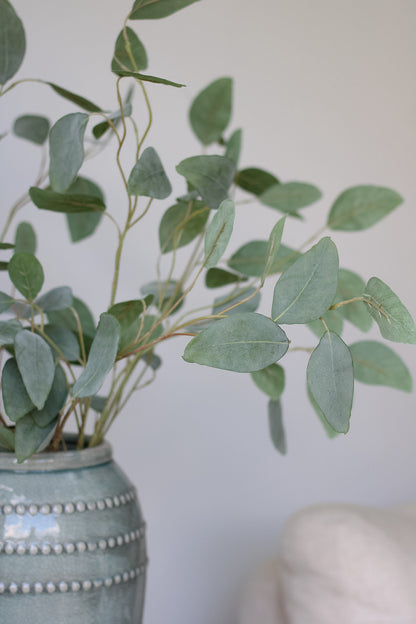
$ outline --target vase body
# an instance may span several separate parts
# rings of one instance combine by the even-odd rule
[[[110,444],[106,443],[97,448],[61,453],[42,453],[19,465],[9,453],[0,453],[0,606],[1,622],[44,624],[140,624],[142,620],[147,562],[144,523],[134,487],[113,460]]]

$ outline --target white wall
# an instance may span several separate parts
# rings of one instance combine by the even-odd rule
[[[236,91],[234,125],[245,128],[242,166],[257,165],[272,170],[284,180],[304,180],[317,184],[324,192],[325,199],[307,210],[311,225],[289,224],[286,242],[297,245],[324,222],[330,204],[340,191],[359,182],[390,186],[403,194],[407,202],[394,214],[370,230],[355,234],[335,234],[342,264],[365,276],[379,275],[399,293],[412,312],[416,314],[415,262],[416,196],[414,173],[416,142],[415,31],[416,7],[412,0],[368,0],[350,3],[337,0],[256,0],[206,0],[164,21],[133,24],[148,50],[151,61],[149,72],[187,83],[182,91],[154,86],[149,89],[157,121],[149,142],[157,148],[172,179],[176,163],[200,149],[186,126],[186,113],[193,96],[217,76],[234,75]],[[388,504],[414,499],[416,422],[415,395],[357,385],[350,435],[328,442],[308,404],[305,391],[305,357],[299,353],[287,357],[287,388],[283,406],[290,454],[280,458],[268,440],[265,400],[246,377],[185,364],[180,357],[185,343],[166,343],[160,352],[165,362],[157,382],[135,397],[111,434],[117,458],[138,486],[147,521],[150,562],[145,624],[226,624],[235,621],[235,604],[243,579],[258,562],[276,550],[281,524],[291,512],[309,503],[333,500]],[[29,52],[21,75],[46,77],[114,108],[113,78],[107,71],[115,40],[130,0],[74,0],[70,2],[14,0],[14,5],[27,27]],[[61,216],[40,214],[30,207],[21,215],[43,228],[39,252],[50,286],[68,282],[99,313],[107,304],[112,266],[109,251],[116,244],[110,223],[102,224],[99,237],[71,248]],[[168,203],[158,204],[126,254],[120,298],[137,296],[138,285],[153,278],[158,219]],[[0,142],[3,211],[34,177],[36,149],[8,138]],[[42,86],[23,87],[1,103],[1,132],[19,112],[45,112],[53,119],[75,109]],[[241,221],[233,241],[234,248],[249,238],[265,238],[278,216],[267,208],[241,207]],[[109,156],[87,165],[86,172],[103,183],[111,211],[122,215],[121,188],[110,168],[113,147]],[[416,349],[398,344],[397,350],[416,374]],[[305,332],[296,334],[302,344],[313,345],[313,337]],[[358,333],[349,328],[346,339],[358,340]],[[181,181],[175,178],[175,193],[182,192]]]

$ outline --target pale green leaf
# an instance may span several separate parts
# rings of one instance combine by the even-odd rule
[[[134,31],[131,28],[127,27],[121,31],[116,41],[114,54],[111,65],[111,70],[117,74],[121,71],[127,71],[138,72],[142,70],[147,70],[148,62],[146,51],[142,43],[139,39]]]
[[[103,396],[96,395],[92,397],[90,405],[91,408],[100,413],[103,411],[106,405],[108,398]]]
[[[165,199],[171,194],[172,188],[164,170],[163,166],[157,153],[152,147],[148,147],[143,152],[130,174],[128,182],[128,190],[130,195],[151,197],[157,199]]]
[[[0,321],[0,347],[6,346],[10,346],[14,344],[14,339],[17,333],[22,330],[22,325],[17,319],[12,319],[7,321]]]
[[[103,201],[100,197],[92,195],[84,195],[64,193],[58,193],[53,191],[41,189],[34,187],[30,187],[29,194],[34,204],[40,209],[69,214],[76,213],[102,213],[105,209],[105,205]]]
[[[89,117],[86,113],[70,113],[57,121],[51,129],[49,137],[49,144],[50,162],[49,175],[50,181],[53,191],[64,194],[75,179],[82,165],[84,158],[84,136]]]
[[[143,296],[152,296],[153,304],[161,310],[170,302],[169,307],[172,307],[178,300],[182,298],[183,293],[181,288],[176,280],[169,280],[168,282],[160,283],[157,281],[153,281],[141,286],[140,291]],[[182,306],[185,300],[182,300],[174,309],[172,313],[176,313]]]
[[[157,19],[166,17],[192,4],[199,0],[136,0],[134,3],[133,8],[128,18],[132,20],[147,19]]]
[[[215,266],[221,258],[227,246],[232,234],[235,216],[235,208],[233,200],[224,200],[219,207],[207,229],[205,237],[205,259],[204,264],[206,268],[211,268]]]
[[[210,208],[217,209],[224,199],[228,197],[229,190],[233,182],[235,171],[235,164],[230,160],[224,157],[215,155],[205,155],[192,157],[185,159],[178,165],[176,169],[179,174],[184,176],[189,183],[196,189],[197,189],[203,200]]]
[[[261,169],[255,168],[248,168],[238,172],[235,179],[237,186],[246,191],[257,196],[262,195],[265,191],[271,187],[279,184],[279,180],[272,174]]]
[[[265,205],[276,209],[284,213],[291,215],[296,215],[298,209],[308,206],[317,201],[322,197],[321,191],[313,185],[299,182],[290,182],[275,185],[270,187],[259,196],[259,200]]]
[[[23,25],[12,6],[8,0],[0,0],[0,85],[4,84],[16,74],[24,58],[26,47],[26,40]]]
[[[235,252],[227,263],[230,268],[246,276],[261,277],[264,273],[268,255],[269,241],[251,241],[244,245]],[[272,264],[267,271],[270,274],[278,273],[284,271],[296,261],[300,257],[300,253],[281,244],[280,245],[276,255]]]
[[[13,126],[13,131],[16,136],[30,141],[38,145],[44,145],[49,133],[50,123],[48,119],[42,116],[36,115],[23,115],[16,119]]]
[[[15,436],[14,431],[7,427],[0,425],[0,449],[3,449],[7,451],[13,452],[15,448]]]
[[[0,313],[6,312],[12,306],[14,302],[14,298],[9,295],[5,293],[0,291]]]
[[[317,404],[308,386],[307,389],[307,394],[310,402],[322,425],[329,439],[333,439],[341,434],[336,431],[330,426],[325,417],[323,413]]]
[[[15,451],[18,462],[21,463],[36,453],[40,452],[46,448],[52,439],[55,428],[57,423],[57,419],[54,420],[45,427],[39,427],[36,423],[32,415],[29,414],[21,419],[16,423],[15,438]]]
[[[153,299],[153,295],[151,295],[144,300],[131,300],[118,303],[109,308],[108,313],[116,318],[120,325],[120,331],[119,352],[122,351],[133,343],[139,332],[142,320],[141,315],[144,309],[148,307]]]
[[[152,315],[146,314],[144,322],[141,328],[140,333],[137,337],[136,344],[132,345],[124,350],[124,355],[132,353],[138,348],[142,347],[158,339],[163,333],[163,327],[161,323],[158,323],[158,318]],[[148,352],[144,357],[148,357]]]
[[[403,198],[396,192],[387,188],[367,185],[368,186],[357,186],[346,190],[337,198],[332,207],[329,215],[327,224],[331,229],[336,230],[353,231],[366,229],[379,221],[391,212],[403,202]]]
[[[62,369],[60,365],[56,366],[52,387],[44,406],[41,410],[35,410],[30,413],[34,420],[37,426],[43,428],[47,426],[58,417],[60,411],[64,405],[68,394],[68,388],[64,371]]]
[[[88,237],[94,233],[100,222],[102,217],[102,213],[101,208],[105,210],[105,202],[104,195],[100,187],[94,182],[86,178],[79,176],[68,189],[67,193],[70,195],[80,195],[84,197],[91,197],[98,198],[101,203],[98,207],[99,209],[94,208],[91,212],[67,212],[66,217],[72,242],[78,242]]]
[[[253,372],[251,374],[252,379],[259,389],[274,401],[278,401],[283,393],[285,385],[285,371],[279,364],[272,364],[271,365],[259,371]]]
[[[285,455],[287,451],[287,447],[285,431],[283,426],[282,413],[282,409],[280,401],[270,400],[268,406],[269,431],[274,446],[279,453]]]
[[[78,362],[81,357],[80,346],[77,338],[71,330],[66,327],[62,327],[57,325],[48,325],[50,324],[44,326],[44,331],[53,344],[49,343],[55,357],[63,357],[70,362]]]
[[[179,201],[175,205],[171,206],[164,214],[160,223],[159,230],[159,242],[162,253],[167,253],[188,244],[198,236],[204,229],[208,219],[210,210],[203,202],[197,201],[185,202]]]
[[[15,239],[15,253],[19,253],[24,252],[29,253],[35,255],[37,247],[37,243],[36,234],[31,224],[27,222],[20,222],[16,230]]]
[[[345,269],[340,269],[338,278],[337,301],[346,301],[363,295],[365,288],[365,282],[360,276],[353,272]],[[366,332],[372,327],[372,318],[369,313],[366,306],[363,301],[355,301],[337,309],[340,315],[364,332]]]
[[[416,327],[415,322],[407,309],[395,293],[384,282],[374,276],[369,281],[366,286],[364,294],[369,313],[376,321],[383,337],[391,341],[416,344]]]
[[[23,380],[18,368],[15,358],[10,358],[5,364],[3,368],[1,381],[4,407],[6,414],[11,421],[15,422],[33,410],[35,407],[28,394],[24,385]]]
[[[48,319],[53,325],[57,325],[65,327],[69,329],[78,335],[77,317],[78,317],[81,325],[83,334],[89,338],[93,338],[95,334],[95,322],[91,312],[85,303],[74,296],[73,301],[73,308],[68,308],[67,310],[57,311],[51,311],[47,313]]]
[[[266,254],[266,258],[265,265],[261,281],[262,286],[267,276],[273,273],[278,257],[279,250],[286,220],[286,217],[281,218],[273,228],[268,242]]]
[[[44,275],[42,267],[40,263],[34,255],[25,252],[21,252],[13,255],[9,263],[8,269],[10,278],[12,282],[20,293],[29,301],[33,301],[41,289],[44,281]]]
[[[259,292],[256,293],[256,289],[253,287],[248,287],[244,288],[234,289],[226,295],[215,298],[212,313],[214,315],[222,314],[227,309],[234,305],[236,306],[226,312],[227,315],[245,312],[255,312],[259,307],[261,296]]]
[[[234,162],[237,168],[240,157],[242,145],[242,129],[236,129],[227,141],[226,146],[225,157]]]
[[[336,310],[330,310],[323,315],[322,318],[326,325],[329,330],[341,336],[343,329],[343,318],[340,314],[338,309]],[[319,338],[322,337],[326,330],[324,325],[320,319],[307,323],[308,328]]]
[[[200,92],[193,102],[189,113],[191,126],[195,134],[203,145],[209,145],[219,140],[230,122],[232,111],[232,94],[233,86],[231,78],[220,78],[209,85],[201,92]]]
[[[15,336],[14,345],[15,355],[17,363],[24,385],[29,396],[34,405],[39,409],[43,408],[51,388],[54,379],[55,367],[51,350],[46,341],[40,336],[27,330],[22,330]]]
[[[52,289],[40,297],[35,301],[36,305],[45,312],[61,310],[65,309],[73,305],[73,296],[71,288],[63,286]]]
[[[412,378],[409,370],[399,355],[394,352],[391,348],[381,343],[373,341],[361,341],[349,346],[353,360],[354,372],[355,379],[359,381],[367,384],[389,386],[407,392],[412,392],[413,386]]]

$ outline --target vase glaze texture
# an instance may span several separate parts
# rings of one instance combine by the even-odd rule
[[[106,442],[97,448],[57,453],[42,453],[19,465],[10,453],[0,453],[0,622],[42,624],[137,624],[142,622],[147,561],[144,523],[134,487],[114,461],[110,445]]]

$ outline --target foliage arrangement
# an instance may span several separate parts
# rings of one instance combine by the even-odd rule
[[[160,256],[170,257],[170,269],[162,276],[159,261],[154,280],[141,287],[141,298],[120,302],[117,297],[123,248],[127,237],[136,236],[138,227],[154,203],[167,200],[173,190],[157,151],[146,143],[152,123],[152,112],[146,88],[148,82],[160,84],[161,89],[183,85],[145,73],[148,63],[145,47],[129,24],[133,21],[164,18],[198,0],[136,0],[116,41],[111,66],[116,81],[117,111],[111,112],[53,82],[26,79],[10,82],[19,69],[26,50],[23,24],[8,0],[0,0],[0,97],[26,82],[41,83],[79,109],[57,120],[51,128],[48,119],[33,113],[15,119],[11,134],[43,147],[48,142],[48,166],[42,162],[37,182],[11,207],[1,237],[0,249],[9,256],[0,266],[11,280],[10,294],[0,291],[0,344],[3,361],[1,381],[4,410],[0,418],[0,446],[16,453],[19,463],[40,450],[65,448],[63,433],[70,418],[77,424],[79,447],[99,445],[132,394],[153,379],[161,362],[156,349],[162,341],[184,335],[191,337],[183,356],[185,361],[248,374],[269,400],[269,423],[272,440],[279,451],[287,451],[280,403],[286,379],[280,359],[295,348],[282,327],[305,323],[317,337],[317,347],[308,350],[307,383],[309,399],[330,436],[348,432],[355,380],[375,385],[382,384],[410,392],[413,382],[404,361],[386,344],[368,339],[348,346],[341,337],[345,320],[367,333],[374,320],[386,340],[416,344],[416,325],[400,298],[377,276],[365,282],[358,274],[340,267],[336,244],[323,231],[358,231],[372,226],[402,203],[400,195],[388,188],[367,185],[348,188],[334,201],[323,229],[295,251],[282,243],[286,219],[303,219],[302,210],[322,198],[319,189],[308,183],[281,180],[258,167],[239,169],[242,131],[228,132],[232,111],[232,79],[223,77],[210,84],[193,101],[189,116],[191,128],[203,147],[203,153],[185,159],[175,168],[184,181],[184,195],[169,202],[159,226]],[[45,275],[36,254],[36,235],[30,222],[19,222],[11,243],[10,230],[22,208],[30,203],[39,210],[64,213],[74,244],[94,234],[102,218],[110,219],[116,231],[114,270],[109,305],[96,323],[88,307],[65,285],[41,294]],[[125,221],[108,210],[100,186],[80,174],[84,160],[115,141],[116,163],[125,191]],[[267,238],[248,242],[222,261],[232,235],[237,203],[250,199],[282,215]],[[218,289],[219,295],[202,309],[188,311],[182,306],[198,279],[204,279],[208,292]],[[140,129],[133,117],[132,89],[123,99],[120,86],[128,81],[138,86],[148,109],[148,124]],[[256,312],[265,280],[276,280],[269,316]],[[136,145],[129,172],[123,168],[120,156],[131,133]],[[184,269],[177,277],[177,257],[190,249]],[[86,426],[92,419],[92,434],[86,443]],[[105,394],[98,394],[107,378]]]

